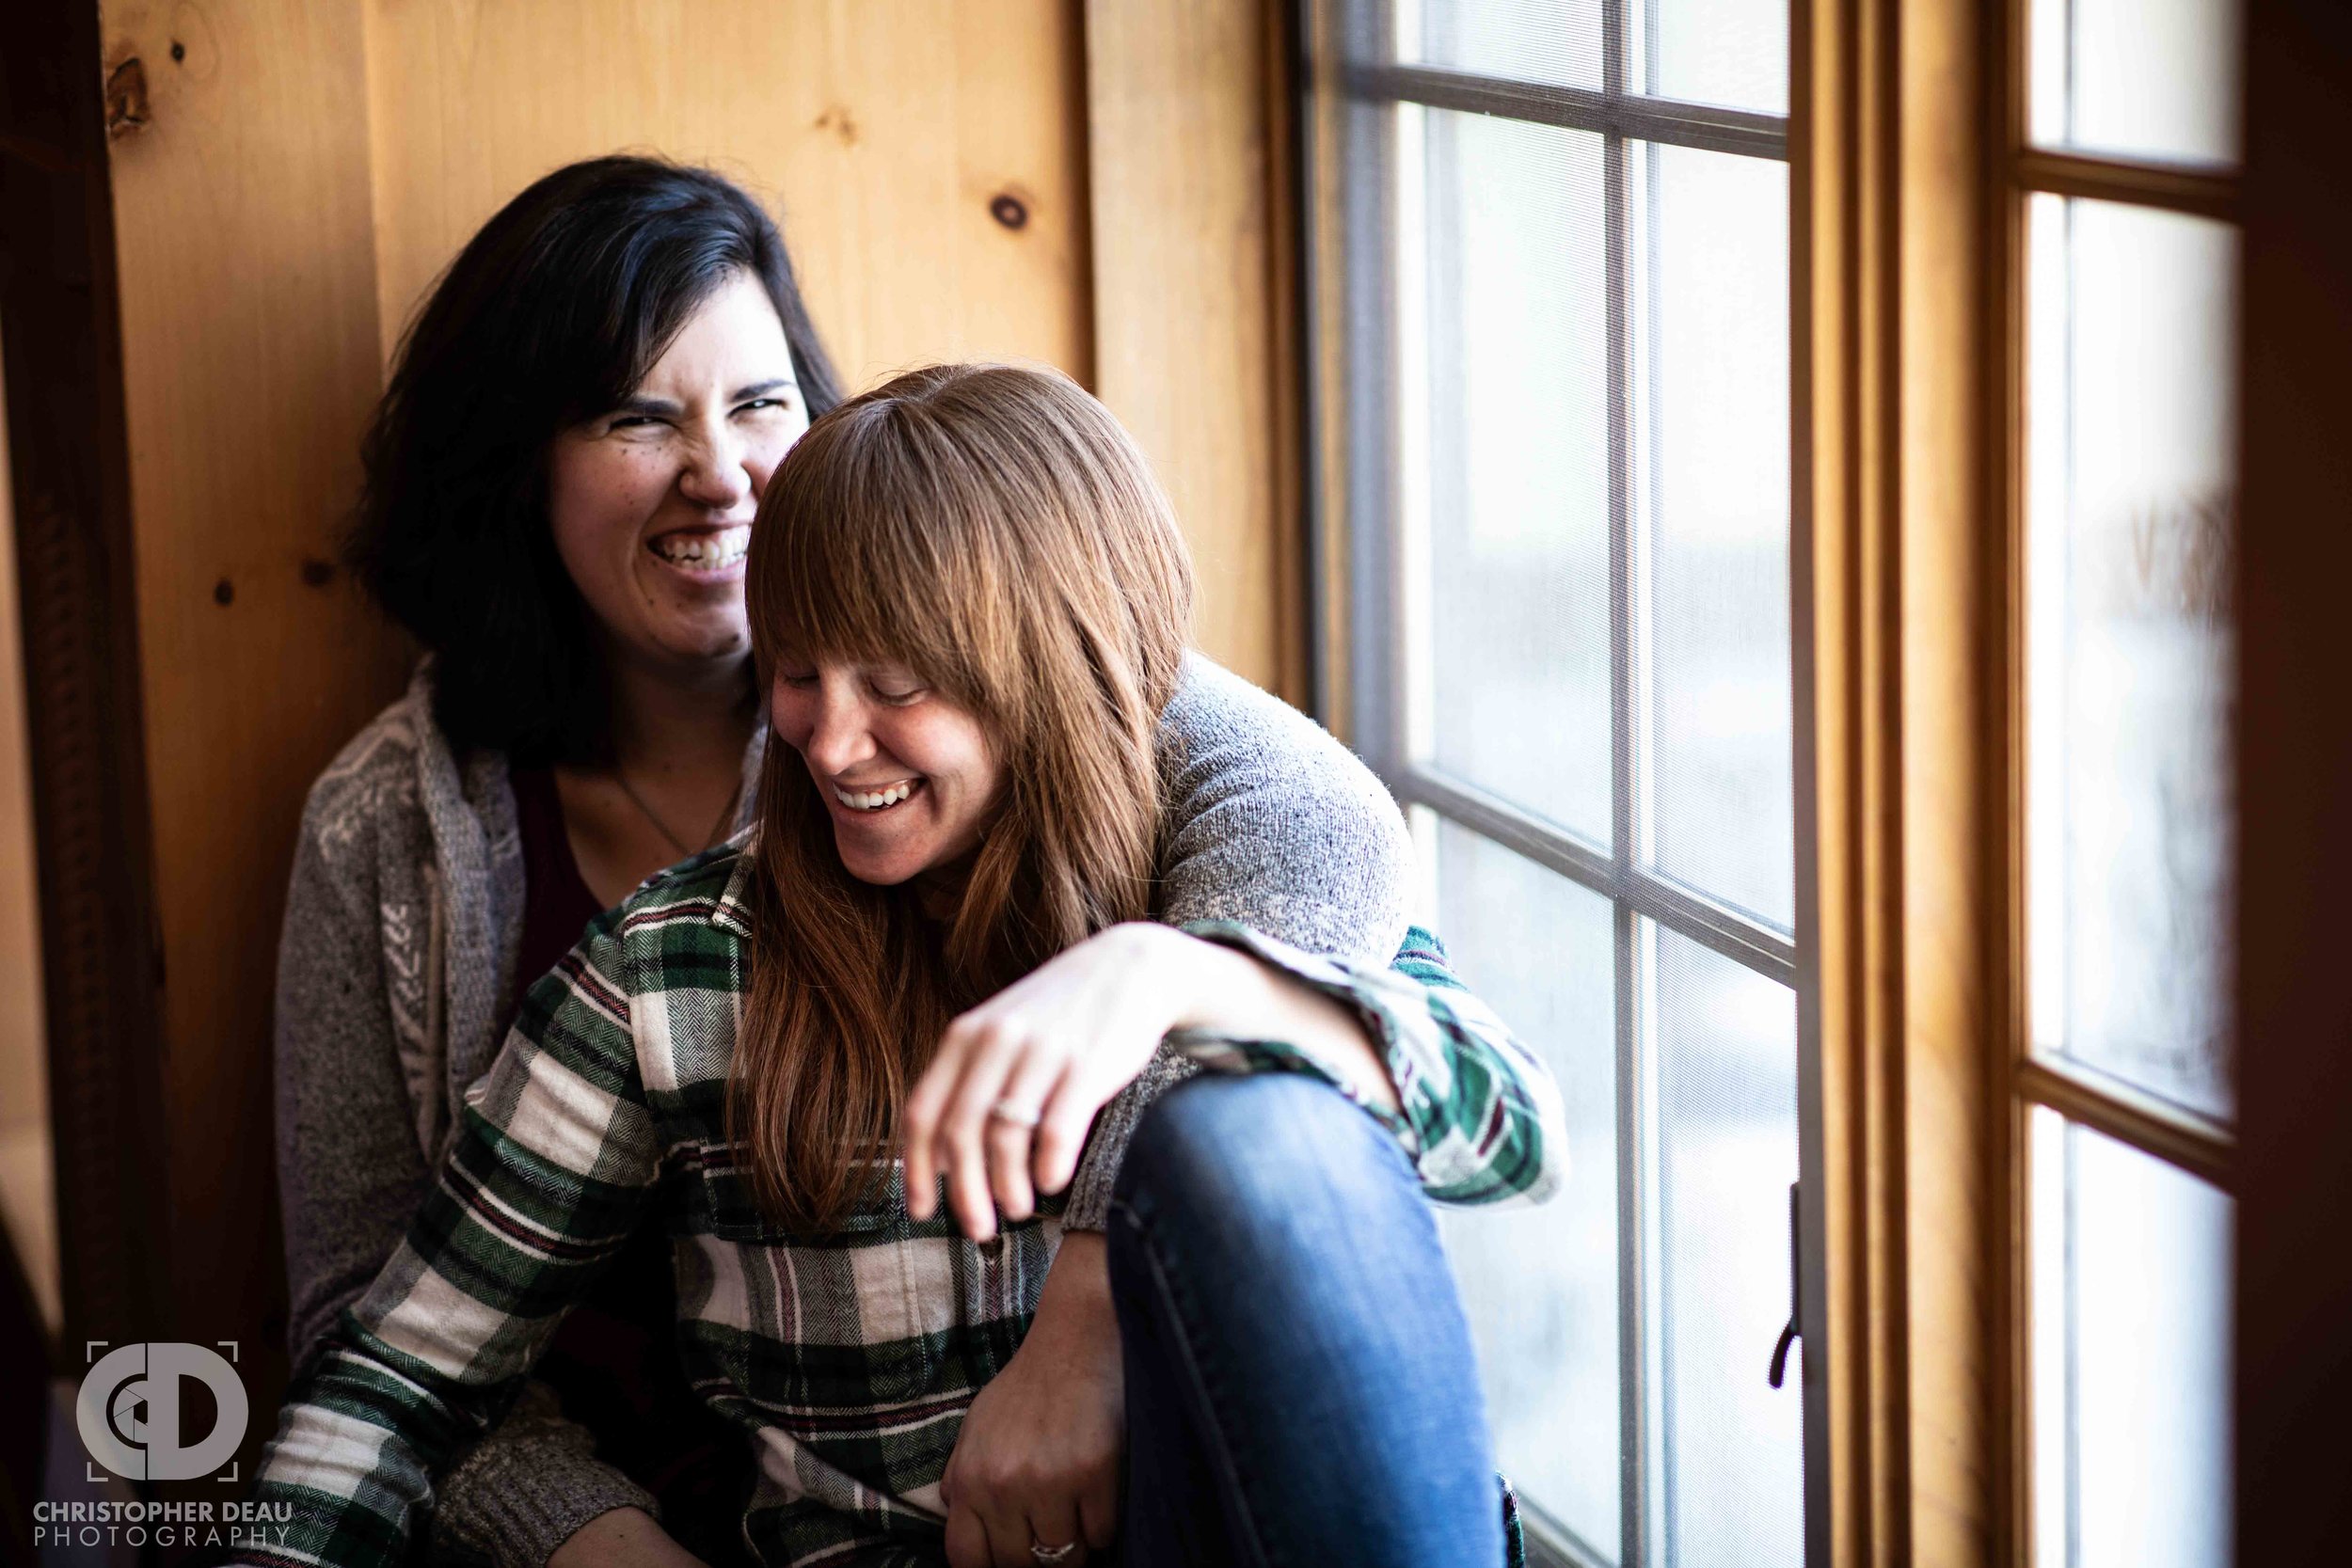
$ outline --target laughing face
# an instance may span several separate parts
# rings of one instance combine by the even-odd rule
[[[757,279],[739,273],[704,300],[626,403],[557,436],[549,456],[549,515],[558,553],[600,626],[609,651],[666,676],[693,679],[739,666],[751,652],[742,589],[744,557],[756,503],[771,473],[809,422],[780,320]]]
[[[809,660],[787,655],[778,659],[769,700],[771,731],[799,752],[832,818],[837,852],[851,876],[874,885],[897,885],[928,872],[949,872],[975,849],[998,802],[1003,771],[977,716],[931,689],[900,665]]]

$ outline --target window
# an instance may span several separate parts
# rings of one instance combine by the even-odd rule
[[[2004,196],[2015,232],[2010,390],[2023,413],[2011,569],[2025,606],[2011,686],[2023,756],[2022,1050],[2010,1078],[2022,1252],[2019,1422],[2032,1557],[2039,1568],[2179,1568],[2229,1561],[2232,1540],[2229,1402],[2233,1076],[2229,1020],[2233,655],[2231,611],[2235,499],[2237,233],[2233,226],[2241,15],[2232,0],[2188,0],[2156,8],[2110,0],[2031,0],[2014,113],[2022,125]]]
[[[1573,1179],[1550,1206],[1447,1227],[1483,1354],[1500,1452],[1552,1555],[1596,1565],[1795,1564],[1804,1555],[1804,1431],[1795,1379],[1774,1389],[1766,1371],[1791,1305],[1791,1187],[1799,1171],[1790,592],[1790,389],[1787,14],[1777,0],[1336,0],[1314,7],[1309,44],[1319,166],[1312,236],[1326,559],[1346,692],[1325,701],[1411,812],[1431,884],[1427,903],[1468,974],[1549,1054],[1568,1106]]]

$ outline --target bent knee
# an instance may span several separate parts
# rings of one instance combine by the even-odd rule
[[[1351,1207],[1368,1195],[1410,1183],[1409,1166],[1394,1139],[1372,1116],[1322,1079],[1295,1073],[1271,1072],[1245,1075],[1202,1074],[1179,1085],[1152,1103],[1135,1131],[1114,1186],[1114,1199],[1167,1221],[1200,1215],[1226,1227],[1240,1222],[1274,1225]]]

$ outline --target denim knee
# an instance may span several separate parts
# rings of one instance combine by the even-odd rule
[[[1391,1133],[1327,1082],[1300,1073],[1268,1072],[1246,1075],[1204,1073],[1173,1086],[1147,1110],[1132,1136],[1114,1185],[1113,1201],[1162,1227],[1203,1224],[1229,1239],[1238,1230],[1270,1240],[1343,1225],[1366,1203],[1391,1202],[1414,1193],[1410,1166]]]

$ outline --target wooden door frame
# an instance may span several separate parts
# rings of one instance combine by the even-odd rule
[[[103,74],[96,6],[34,7],[15,23],[0,71],[0,305],[35,830],[63,1316],[58,1371],[74,1372],[85,1342],[161,1338],[168,1259],[150,1243],[163,1234],[167,1185],[158,947],[134,575],[128,449],[107,140],[109,123],[143,114],[142,66],[133,60]]]

